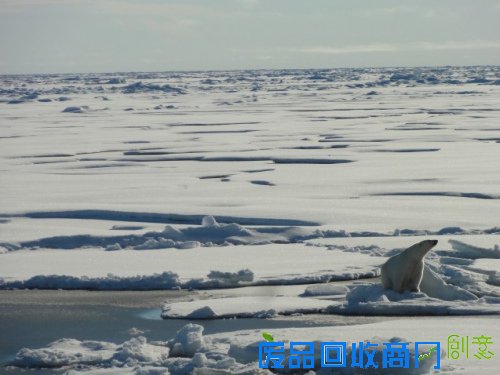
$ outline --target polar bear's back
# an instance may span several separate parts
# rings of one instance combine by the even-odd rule
[[[398,262],[399,255],[397,255],[390,258],[382,265],[381,270],[381,281],[384,288],[389,289],[393,289],[394,285],[393,284],[393,280],[394,276],[392,271]]]

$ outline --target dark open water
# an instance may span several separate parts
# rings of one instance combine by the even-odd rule
[[[127,330],[133,327],[140,329],[149,340],[167,340],[173,338],[178,330],[187,323],[191,322],[203,325],[207,334],[245,329],[260,329],[313,326],[322,324],[305,321],[290,320],[238,319],[202,320],[161,320],[159,308],[120,306],[114,305],[118,292],[103,294],[107,292],[31,291],[2,291],[0,295],[0,362],[2,366],[0,373],[13,374],[53,374],[58,372],[52,369],[40,370],[7,369],[3,366],[14,358],[17,351],[24,347],[35,348],[42,347],[53,341],[63,338],[75,338],[81,340],[98,340],[122,343],[131,337]],[[147,292],[140,292],[139,305],[151,305],[140,300]],[[113,302],[109,305],[103,304],[103,295]],[[132,295],[125,295],[124,298],[132,298]],[[93,300],[100,305],[93,305]],[[33,299],[33,304],[27,303]]]

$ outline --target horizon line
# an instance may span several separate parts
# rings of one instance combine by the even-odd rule
[[[234,72],[257,71],[280,71],[284,70],[295,71],[313,70],[318,71],[324,70],[371,69],[405,69],[428,68],[451,68],[462,67],[466,68],[473,67],[500,67],[500,62],[498,65],[494,64],[483,64],[461,65],[448,64],[444,65],[415,65],[373,66],[350,66],[313,68],[315,67],[307,68],[241,68],[219,69],[199,69],[185,70],[181,69],[165,70],[150,70],[110,71],[98,71],[80,72],[76,71],[72,72],[48,72],[42,73],[38,72],[22,73],[0,73],[0,76],[24,76],[37,75],[41,76],[46,75],[74,75],[97,74],[122,74],[155,73],[187,73]]]

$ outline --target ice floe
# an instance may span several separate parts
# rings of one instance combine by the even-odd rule
[[[258,368],[259,342],[263,341],[262,330],[244,330],[205,335],[203,325],[189,323],[180,329],[172,340],[165,341],[149,341],[143,337],[136,337],[122,343],[80,341],[72,339],[59,340],[39,349],[21,349],[11,365],[36,369],[46,367],[67,369],[68,374],[203,374],[270,374],[270,370]],[[439,363],[442,371],[464,374],[460,369],[471,372],[481,371],[487,374],[495,374],[495,363],[470,359],[466,362],[449,360],[445,341],[451,333],[462,335],[470,334],[470,326],[477,334],[486,332],[494,337],[499,331],[498,326],[492,326],[492,319],[485,317],[469,317],[465,326],[462,318],[450,317],[446,321],[434,319],[421,319],[414,317],[350,326],[317,327],[272,329],[272,336],[287,347],[291,341],[311,342],[315,346],[314,354],[315,374],[330,374],[332,369],[320,368],[320,342],[338,341],[346,343],[346,366],[336,369],[345,374],[357,374],[368,370],[350,366],[358,359],[353,355],[352,342],[358,350],[360,343],[371,343],[375,353],[373,365],[380,368],[374,373],[386,373],[382,369],[382,353],[387,344],[407,345],[409,368],[392,368],[390,374],[425,374],[434,373],[434,368]],[[272,371],[274,373],[293,373],[288,366],[289,355],[287,351],[282,362],[285,368]],[[416,353],[416,342],[428,342],[419,346]],[[429,350],[436,347],[437,341],[441,344],[439,350]],[[430,353],[428,357],[415,358],[424,353]]]
[[[255,317],[258,318],[267,318],[275,316],[279,314],[284,315],[321,312],[325,308],[331,304],[331,302],[318,299],[299,297],[286,297],[272,296],[267,298],[260,296],[258,297],[243,297],[221,298],[214,298],[207,300],[199,300],[184,302],[178,302],[167,304],[163,306],[162,315],[163,319],[174,318],[205,319],[240,317],[245,318]]]

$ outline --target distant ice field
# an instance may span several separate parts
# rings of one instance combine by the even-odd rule
[[[305,314],[400,316],[498,315],[500,311],[500,173],[500,67],[472,67],[356,69],[0,76],[0,288],[122,290],[209,289],[187,300],[167,300],[160,308],[163,319],[267,318]],[[69,373],[165,373],[167,367],[171,373],[258,373],[254,354],[261,332],[241,332],[204,337],[201,325],[187,325],[169,342],[149,342],[139,335],[121,344],[62,339],[39,349],[21,349],[12,364],[22,367],[68,369]],[[421,292],[398,293],[382,289],[379,281],[380,267],[389,257],[426,238],[440,241],[427,256]],[[386,321],[374,326],[374,334],[387,340],[402,331],[412,342],[421,328],[406,329],[413,322],[408,318],[395,325]],[[295,328],[279,333],[292,337],[318,339],[324,331]],[[477,329],[489,327],[497,318],[470,317]],[[434,318],[423,330],[434,333],[446,318]],[[475,370],[493,375],[495,365],[475,363]],[[465,366],[446,363],[448,372],[467,373]],[[356,337],[369,338],[362,325],[356,325]],[[431,361],[414,373],[430,373]]]
[[[130,250],[207,248],[208,258],[218,251],[238,256],[241,270],[252,247],[234,250],[225,246],[267,246],[265,253],[277,262],[283,244],[354,247],[364,237],[366,245],[381,245],[374,239],[410,236],[472,235],[469,245],[493,247],[497,242],[481,240],[499,234],[500,189],[499,67],[308,70],[0,76],[0,151],[2,179],[0,186],[0,250],[6,253],[23,250],[48,249],[31,255],[0,254],[20,267],[5,266],[0,276],[7,281],[46,275],[93,276],[111,273],[141,276],[163,271],[177,273],[183,268],[182,253],[156,255],[169,257],[169,264],[156,263],[136,270],[129,266],[116,270],[103,259],[92,260],[87,271],[84,260],[71,263],[87,251],[118,250],[112,257],[126,261]],[[191,279],[203,277],[211,270],[189,263]],[[346,270],[324,268],[337,277]],[[215,271],[224,271],[223,263],[211,265]],[[75,250],[72,254],[57,255],[59,250]],[[44,262],[35,258],[50,259],[53,255],[57,261]],[[259,275],[260,266],[254,265],[251,271]],[[369,275],[373,270],[364,270],[356,276]],[[288,274],[303,273],[299,266]],[[145,252],[140,259],[149,259]]]
[[[267,246],[265,253],[277,262],[284,244],[353,247],[357,244],[380,245],[376,238],[436,235],[473,235],[470,246],[494,247],[499,229],[500,198],[499,67],[308,70],[0,76],[0,151],[2,179],[0,186],[0,251],[44,249],[48,251],[21,254],[0,255],[20,267],[7,266],[0,276],[5,280],[20,280],[39,275],[95,276],[110,273],[138,276],[182,270],[182,254],[155,254],[151,258],[167,256],[170,265],[159,262],[136,270],[127,266],[115,271],[105,258],[129,259],[128,251],[91,262],[87,271],[84,261],[74,262],[84,251],[206,248],[209,257],[219,251],[240,257],[241,270],[252,247],[234,250],[225,246]],[[189,264],[191,279],[208,274],[202,265]],[[223,263],[210,265],[217,270],[227,270]],[[77,250],[58,256],[58,250]],[[254,265],[251,271],[258,274],[261,267]],[[330,274],[337,276],[345,271],[337,269]],[[303,273],[300,267],[287,273]],[[399,248],[410,244],[398,240]],[[371,269],[355,275],[370,275]],[[144,252],[139,259],[149,259]]]
[[[364,69],[309,71],[251,71],[235,72],[54,75],[40,76],[2,76],[0,84],[0,149],[2,180],[0,191],[2,221],[28,217],[33,213],[60,212],[63,219],[72,211],[93,210],[187,215],[203,215],[301,220],[348,230],[438,229],[449,226],[482,229],[498,225],[499,199],[499,74],[497,67],[470,68]],[[19,240],[14,231],[1,230],[1,241]],[[25,223],[31,228],[44,224]],[[86,219],[101,219],[101,214]]]

